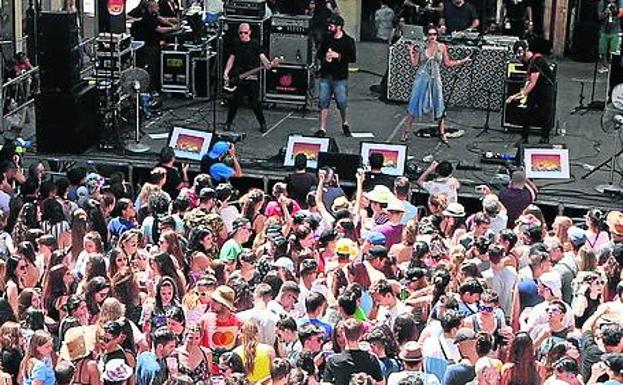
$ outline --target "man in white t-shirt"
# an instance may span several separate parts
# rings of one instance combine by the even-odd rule
[[[417,181],[418,185],[430,194],[446,194],[449,203],[456,203],[458,199],[458,191],[460,184],[458,180],[451,176],[453,168],[449,161],[436,162],[438,161],[432,161],[428,168],[421,174]],[[427,178],[434,170],[438,177],[431,181],[426,181]]]

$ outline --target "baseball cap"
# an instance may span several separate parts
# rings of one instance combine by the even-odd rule
[[[348,238],[341,238],[336,242],[335,250],[336,254],[341,255],[347,256],[351,258],[358,256],[358,250],[357,246],[354,241]]]
[[[386,242],[386,236],[382,233],[375,231],[371,231],[373,232],[368,233],[366,237],[366,239],[371,245],[378,246],[384,246]]]
[[[623,374],[623,353],[609,353],[601,356],[601,358],[605,365],[614,372],[618,374]]]
[[[235,170],[223,163],[217,163],[210,166],[209,173],[213,180],[217,182],[224,181],[228,180],[235,175]]]
[[[293,273],[295,272],[294,263],[290,258],[284,257],[280,257],[282,258],[278,258],[273,264],[273,267],[280,268],[278,267],[284,268],[288,270]]]
[[[476,339],[476,335],[472,328],[462,328],[460,329],[459,329],[454,338],[454,343],[456,344],[464,341]]]
[[[212,148],[208,154],[208,157],[212,159],[218,159],[228,151],[229,151],[230,145],[228,142],[222,141],[217,141],[212,147]]]
[[[554,296],[559,298],[562,297],[561,286],[562,288],[561,279],[559,273],[555,272],[547,272],[542,274],[539,278],[539,282],[543,285],[549,288]]]
[[[577,248],[581,247],[586,241],[586,235],[585,231],[578,227],[574,226],[573,226],[568,229],[568,234],[570,242]]]

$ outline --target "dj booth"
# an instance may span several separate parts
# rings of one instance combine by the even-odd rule
[[[444,97],[447,107],[454,107],[480,109],[487,109],[488,105],[491,110],[496,111],[502,109],[505,83],[505,65],[513,57],[507,39],[497,39],[493,36],[489,42],[494,44],[472,45],[446,43],[450,57],[456,60],[463,58],[471,53],[473,62],[453,68],[442,66],[441,71]],[[416,73],[416,69],[411,65],[406,44],[411,40],[401,39],[390,47],[388,68],[389,68],[387,92],[387,99],[392,101],[407,102],[409,98]]]

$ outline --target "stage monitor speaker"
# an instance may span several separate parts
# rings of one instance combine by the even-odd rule
[[[80,81],[80,51],[78,46],[79,38],[76,13],[64,12],[41,12],[39,17],[38,34],[38,61],[40,69],[41,92],[68,92]]]
[[[98,138],[98,124],[97,119],[98,97],[96,87],[86,85],[77,87],[72,92],[64,93],[42,93],[35,96],[36,117],[36,135],[37,151],[43,153],[82,153],[95,144]]]
[[[270,44],[272,56],[283,56],[285,64],[312,65],[312,47],[311,36],[308,34],[304,35],[298,34],[281,33],[273,32],[270,36]]]
[[[97,0],[97,11],[98,29],[99,33],[105,32],[109,32],[117,34],[126,33],[126,0]]]
[[[332,167],[338,175],[340,180],[344,181],[344,180],[353,182],[356,181],[356,175],[358,168],[360,168],[362,163],[360,154],[348,154],[336,152],[320,152],[318,159],[318,168],[326,166]]]

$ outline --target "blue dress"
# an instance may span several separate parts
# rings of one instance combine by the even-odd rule
[[[443,56],[438,43],[436,43],[433,55],[429,57],[424,49],[419,49],[419,66],[413,84],[408,106],[408,113],[412,116],[419,120],[425,114],[431,114],[436,119],[440,119],[444,111],[444,106],[442,85],[440,71],[440,67],[443,60]]]
[[[36,361],[30,371],[30,372],[25,374],[23,382],[23,385],[32,385],[37,381],[41,381],[43,385],[56,385],[55,373],[52,364],[51,360],[49,358],[45,358],[43,361],[39,360]]]

